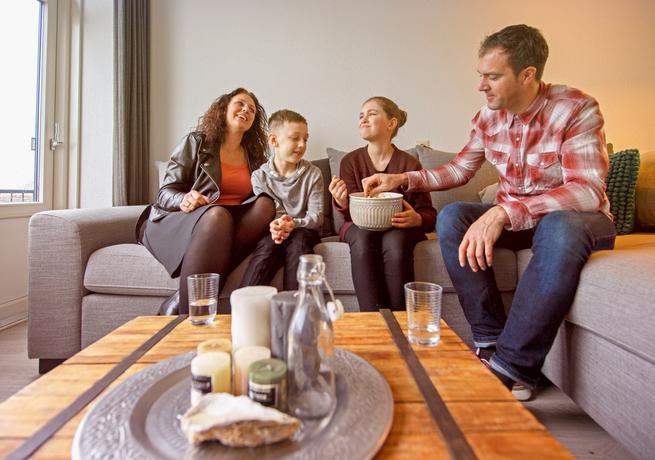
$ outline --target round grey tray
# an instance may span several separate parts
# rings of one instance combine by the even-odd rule
[[[99,400],[83,419],[75,434],[72,452],[73,459],[173,459],[188,458],[255,459],[259,460],[278,459],[370,459],[380,449],[390,430],[393,418],[393,397],[387,381],[371,364],[354,354],[341,349],[335,349],[335,364],[337,405],[332,418],[321,424],[304,422],[302,430],[295,439],[257,448],[230,448],[217,443],[207,443],[197,446],[189,444],[181,430],[179,420],[190,405],[190,361],[195,356],[194,352],[176,356],[147,368],[130,377]]]

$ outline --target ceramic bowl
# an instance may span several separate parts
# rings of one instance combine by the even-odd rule
[[[389,229],[392,225],[391,221],[394,214],[403,210],[402,202],[403,198],[403,194],[392,192],[384,192],[372,197],[366,197],[363,192],[349,194],[349,208],[351,217],[354,224],[363,229],[374,231],[383,231]]]

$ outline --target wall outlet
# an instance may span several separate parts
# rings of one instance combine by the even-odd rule
[[[424,146],[426,147],[430,147],[430,140],[428,139],[420,139],[416,140],[416,145]]]

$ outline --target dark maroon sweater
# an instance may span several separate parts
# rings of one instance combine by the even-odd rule
[[[394,152],[385,170],[380,172],[376,170],[367,152],[367,147],[363,147],[353,151],[344,156],[340,165],[340,177],[345,181],[348,193],[363,192],[362,179],[377,173],[387,173],[392,174],[410,171],[417,171],[423,169],[421,164],[416,158],[394,146]],[[404,198],[422,217],[422,229],[426,234],[434,231],[436,219],[436,211],[432,204],[429,192],[414,192],[410,193],[398,188],[391,191],[403,194]],[[345,221],[339,232],[341,240],[352,223],[349,209],[340,208],[333,199],[334,208],[344,217]]]

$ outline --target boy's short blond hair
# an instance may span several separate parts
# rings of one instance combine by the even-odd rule
[[[307,126],[307,121],[303,116],[296,112],[291,110],[286,109],[282,109],[275,112],[271,115],[268,121],[269,131],[273,131],[278,129],[282,127],[286,123],[303,123]]]

